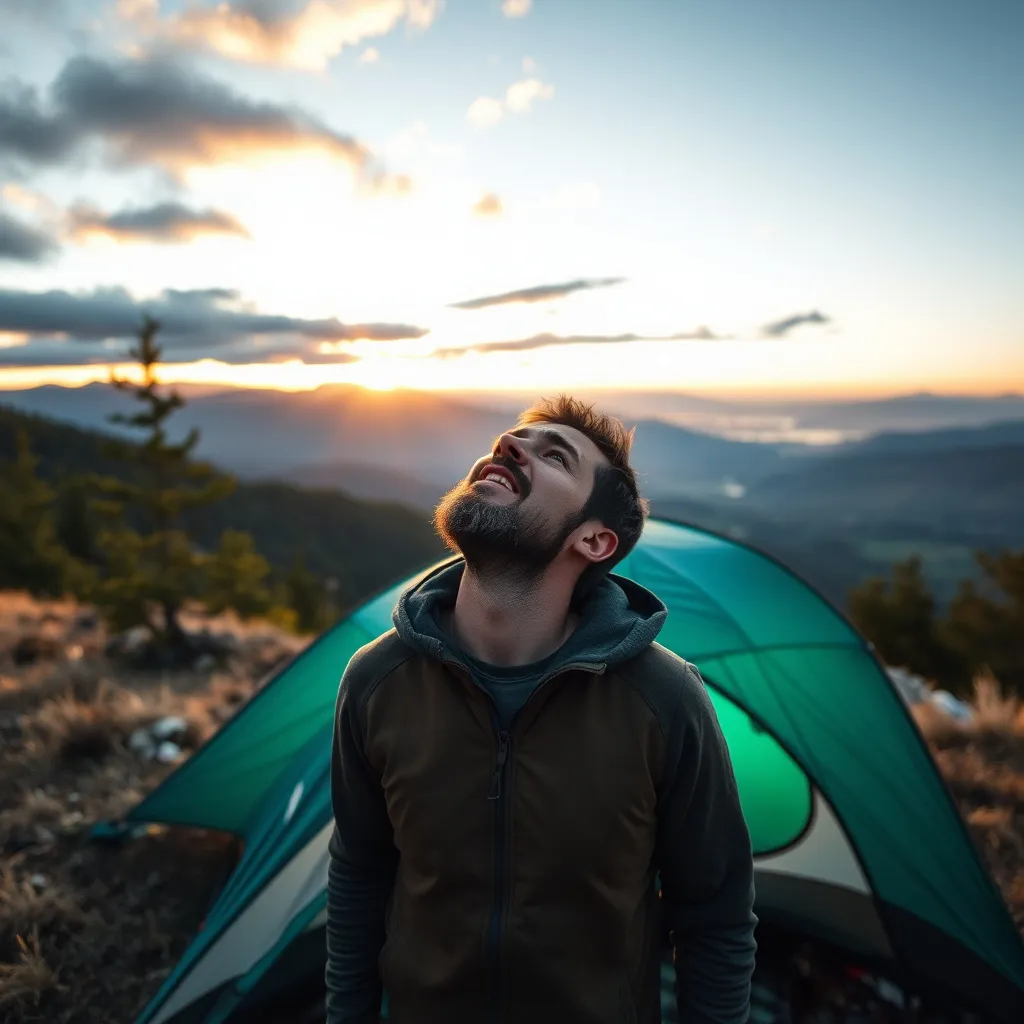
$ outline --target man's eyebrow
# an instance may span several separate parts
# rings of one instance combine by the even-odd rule
[[[578,467],[581,463],[581,456],[577,448],[557,431],[550,428],[540,428],[525,427],[512,430],[508,433],[526,439],[535,436],[565,451]]]

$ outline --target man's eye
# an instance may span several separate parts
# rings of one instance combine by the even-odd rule
[[[547,457],[554,457],[560,460],[563,465],[567,465],[567,461],[564,455],[560,451],[554,450],[547,453]]]

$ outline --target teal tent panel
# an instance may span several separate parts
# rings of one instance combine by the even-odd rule
[[[288,861],[318,833],[330,819],[329,751],[333,726],[329,719],[326,726],[321,722],[319,728],[278,777],[254,816],[243,856],[207,914],[203,927],[135,1024],[148,1024],[200,960],[214,948],[222,935]],[[259,972],[260,974],[287,944],[278,940]]]
[[[614,570],[652,589],[672,611],[661,642],[695,661],[704,654],[782,646],[837,644],[863,646],[863,642],[839,614],[787,570],[756,552],[719,537],[657,521],[648,522],[639,546]]]
[[[765,723],[828,798],[878,895],[954,936],[1008,976],[1024,984],[1024,960],[1019,936],[979,858],[929,754],[892,685],[865,648],[796,648],[702,658],[700,668],[714,686],[721,689]]]

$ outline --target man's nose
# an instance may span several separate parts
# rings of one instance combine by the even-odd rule
[[[525,450],[520,439],[511,434],[505,433],[499,437],[497,444],[497,454],[508,461],[512,461],[522,466],[526,461],[526,455]]]

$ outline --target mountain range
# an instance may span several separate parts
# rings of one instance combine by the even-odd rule
[[[959,578],[974,571],[971,550],[1024,543],[1024,402],[1014,396],[994,400],[987,419],[983,399],[949,399],[950,420],[974,417],[975,425],[876,431],[859,440],[824,445],[755,442],[688,428],[664,418],[670,396],[652,397],[649,415],[633,418],[610,396],[601,404],[636,426],[633,461],[655,514],[680,519],[743,538],[781,557],[841,605],[850,586],[909,553],[923,551],[940,595],[948,597]],[[235,473],[248,487],[313,489],[363,501],[389,502],[408,507],[423,525],[439,497],[460,479],[525,404],[509,397],[460,396],[411,391],[377,392],[350,386],[330,386],[300,393],[254,390],[184,389],[189,402],[174,416],[179,434],[193,425],[202,431],[198,454]],[[74,389],[46,387],[0,395],[0,404],[108,432],[110,412],[128,409],[126,397],[104,384]],[[874,407],[872,416],[920,423],[937,413],[945,400],[931,396],[911,396]],[[823,404],[816,411],[822,424],[856,419],[847,402],[826,419]],[[269,522],[259,531],[269,545],[277,544]],[[290,515],[301,518],[304,501],[297,498]]]

